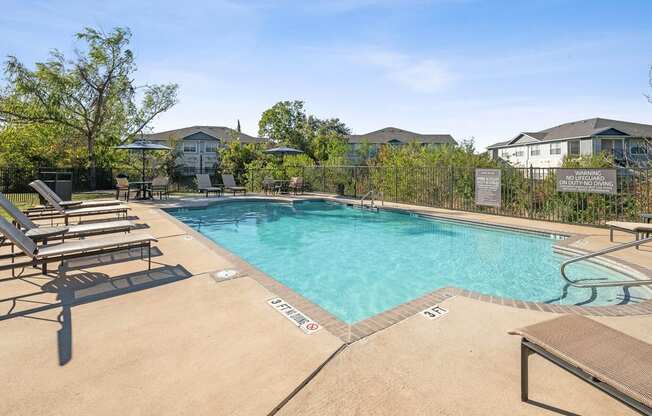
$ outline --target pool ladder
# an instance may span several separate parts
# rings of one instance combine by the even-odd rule
[[[652,237],[648,237],[643,239],[621,244],[616,246],[572,258],[563,262],[560,268],[561,275],[564,280],[572,286],[582,288],[606,287],[615,286],[635,286],[652,284],[652,279],[640,280],[614,281],[607,281],[591,283],[582,283],[569,279],[565,271],[566,267],[570,264],[585,260],[631,247],[637,247],[641,245],[652,241]],[[600,280],[598,279],[589,279],[592,280]]]
[[[361,198],[360,203],[360,208],[363,209],[367,209],[374,210],[378,213],[379,209],[375,204],[374,196],[378,194],[379,193],[375,190],[370,190]],[[384,207],[384,195],[381,191],[380,195],[382,196],[381,203]],[[365,200],[369,199],[370,205],[368,206],[364,204]]]

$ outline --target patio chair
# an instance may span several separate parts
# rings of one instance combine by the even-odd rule
[[[116,177],[116,199],[120,201],[120,196],[123,195],[126,202],[130,201],[131,188],[128,179],[125,177]]]
[[[80,217],[116,214],[120,217],[127,218],[127,212],[129,208],[123,205],[116,205],[67,209],[61,206],[52,196],[47,193],[40,194],[43,196],[52,208],[52,210],[46,211],[28,211],[28,215],[32,218],[52,219],[57,218],[64,218],[65,224],[68,225],[70,217]],[[36,189],[38,185],[33,182],[29,185]]]
[[[47,274],[47,265],[51,263],[100,255],[134,248],[147,249],[148,253],[148,269],[151,269],[151,243],[158,241],[150,235],[132,234],[125,236],[119,236],[80,240],[50,244],[39,246],[22,231],[11,224],[4,217],[0,217],[0,233],[20,249],[22,253],[31,259],[25,261],[17,262],[13,256],[10,264],[0,264],[0,270],[12,270],[12,272],[17,268],[21,268],[33,266],[41,266],[43,274]]]
[[[122,202],[116,199],[102,200],[78,201],[64,201],[41,180],[36,180],[28,184],[49,203],[50,198],[54,200],[63,208],[92,208],[106,206],[120,205]],[[52,209],[50,206],[38,206],[31,209],[34,210]],[[46,195],[51,197],[47,199]]]
[[[41,226],[35,223],[0,192],[0,205],[13,219],[15,224],[24,231],[26,236],[30,237],[34,242],[47,242],[48,240],[63,240],[69,238],[79,238],[97,235],[126,232],[130,232],[134,228],[135,224],[127,220],[91,223],[68,226],[53,227]]]
[[[567,315],[509,332],[510,334],[521,336],[521,401],[528,401],[528,358],[530,354],[535,353],[566,370],[635,410],[644,415],[652,415],[652,345],[644,342],[585,317],[577,315]]]
[[[234,197],[238,191],[239,192],[242,193],[246,195],[247,189],[246,191],[246,187],[240,186],[237,185],[235,181],[234,176],[230,174],[222,174],[222,178],[225,190],[232,192],[233,192]]]
[[[610,221],[605,224],[609,227],[610,235],[610,241],[613,242],[613,236],[614,230],[630,233],[635,235],[635,241],[642,239],[644,234],[645,235],[649,236],[652,231],[652,224],[647,223],[627,222],[614,221]],[[639,250],[639,245],[635,247]]]
[[[162,200],[164,196],[167,200],[169,197],[169,178],[166,176],[157,176],[152,180],[151,191],[153,198],[157,194],[159,195],[159,199]]]
[[[196,174],[197,182],[198,186],[198,190],[205,193],[206,197],[208,197],[210,193],[214,193],[217,195],[223,194],[224,190],[222,186],[214,186],[211,181],[209,174]]]
[[[264,177],[262,184],[262,188],[265,194],[272,193],[280,193],[281,191],[282,184],[272,178],[266,177],[265,179]]]
[[[292,177],[290,181],[288,186],[289,188],[294,194],[295,196],[299,191],[302,195],[303,193],[303,178],[301,177]]]

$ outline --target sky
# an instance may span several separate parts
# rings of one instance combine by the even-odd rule
[[[652,92],[648,77],[652,60],[652,1],[554,0],[328,0],[248,0],[114,0],[97,2],[89,0],[0,0],[0,58],[12,54],[29,65],[45,60],[53,47],[71,55],[76,45],[73,35],[87,25],[108,31],[117,26],[128,26],[133,32],[132,45],[138,68],[135,79],[137,85],[175,82],[180,85],[179,104],[152,122],[154,132],[196,125],[236,126],[239,119],[244,132],[256,136],[261,113],[280,100],[304,100],[307,112],[320,117],[340,117],[356,135],[390,126],[421,133],[448,133],[458,140],[474,138],[480,150],[489,144],[514,137],[519,131],[535,131],[583,118],[600,117],[652,124],[652,106],[644,95]]]

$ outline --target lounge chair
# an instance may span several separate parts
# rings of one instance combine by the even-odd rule
[[[239,192],[242,193],[246,195],[247,189],[246,191],[246,187],[240,186],[237,185],[233,176],[234,175],[228,174],[222,174],[222,178],[225,190],[227,190],[234,193],[234,197],[238,191]]]
[[[588,318],[577,315],[567,315],[509,332],[510,334],[521,336],[521,401],[528,401],[528,358],[530,354],[535,353],[575,375],[644,415],[652,415],[652,345],[639,340]]]
[[[127,212],[129,208],[124,205],[116,205],[67,209],[61,206],[52,196],[47,193],[40,194],[42,195],[53,209],[46,211],[28,211],[28,215],[32,218],[52,219],[57,218],[64,218],[65,224],[68,225],[70,217],[77,217],[94,216],[112,214],[117,214],[119,218],[120,216],[127,217]],[[36,189],[38,185],[33,182],[29,184]]]
[[[301,177],[292,177],[290,181],[288,187],[296,196],[297,192],[301,192],[302,195],[303,193],[303,178]]]
[[[117,221],[91,223],[68,226],[54,227],[47,227],[41,226],[35,223],[25,214],[12,203],[0,192],[0,205],[13,219],[16,224],[24,231],[26,236],[30,237],[34,242],[46,242],[48,240],[86,237],[96,235],[126,232],[131,231],[135,225],[130,221],[123,220]]]
[[[12,270],[16,268],[42,265],[43,274],[47,274],[47,264],[92,256],[102,255],[113,252],[136,248],[146,248],[148,253],[148,269],[151,269],[151,242],[158,242],[153,236],[140,234],[130,234],[126,236],[117,236],[92,239],[78,240],[39,246],[23,232],[15,227],[4,218],[0,216],[0,233],[21,250],[24,255],[29,256],[29,260],[17,262],[13,256],[10,264],[0,264],[0,270]]]
[[[610,241],[613,242],[613,236],[614,230],[630,233],[635,235],[635,240],[640,240],[644,234],[649,236],[650,233],[652,233],[652,224],[646,223],[630,222],[610,221],[605,224],[609,227],[610,235]],[[639,249],[638,245],[636,248]]]
[[[64,201],[41,180],[36,180],[28,184],[49,203],[50,199],[55,200],[62,208],[93,208],[106,206],[121,205],[123,202],[116,199],[81,201]],[[32,208],[32,210],[52,209],[50,206],[41,206],[39,207]]]
[[[210,193],[214,193],[219,196],[222,192],[223,195],[224,189],[220,186],[214,186],[211,181],[209,174],[196,174],[198,190],[205,193],[206,197],[208,197]]]

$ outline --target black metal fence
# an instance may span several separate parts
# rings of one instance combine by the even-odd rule
[[[349,197],[359,198],[372,190],[376,191],[376,199],[382,198],[386,201],[433,207],[568,223],[599,225],[611,220],[641,221],[640,214],[652,210],[652,169],[617,169],[617,194],[604,194],[573,192],[569,193],[556,192],[557,168],[501,168],[501,204],[500,209],[475,205],[475,167],[415,167],[405,168],[383,167],[343,166],[338,167],[289,167],[272,170],[250,170],[247,174],[248,185],[251,191],[261,191],[263,178],[287,179],[294,176],[302,176],[307,189],[316,192],[342,195]]]
[[[115,190],[115,177],[122,174],[132,180],[140,180],[142,175],[142,169],[138,167],[100,168],[96,169],[96,182],[95,187],[91,186],[90,175],[90,170],[86,168],[75,167],[63,168],[4,168],[0,167],[0,191],[14,203],[30,205],[35,205],[39,203],[39,197],[29,185],[32,180],[51,178],[53,172],[70,172],[72,177],[72,191],[76,193],[100,190]],[[189,191],[195,189],[195,173],[209,173],[215,178],[216,172],[214,168],[179,167],[171,178],[172,182],[171,186],[173,191]],[[145,172],[145,178],[152,179],[158,172],[149,167]]]

